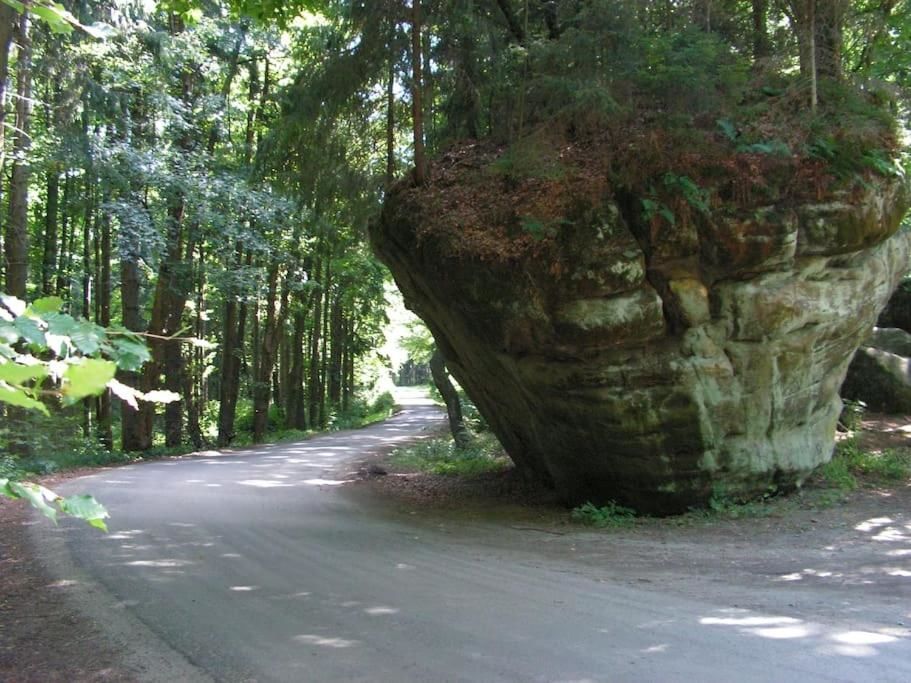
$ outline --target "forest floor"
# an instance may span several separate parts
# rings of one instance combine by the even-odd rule
[[[388,469],[388,476],[368,476],[350,488],[352,493],[386,514],[411,516],[415,524],[434,527],[483,529],[482,542],[517,547],[572,563],[574,570],[596,578],[707,596],[724,594],[739,607],[751,609],[798,609],[801,599],[814,600],[814,609],[844,614],[878,605],[877,621],[891,624],[896,635],[911,636],[911,615],[906,607],[911,596],[911,482],[886,487],[862,480],[854,492],[835,491],[819,481],[811,482],[801,493],[760,504],[668,519],[642,519],[624,527],[595,530],[578,525],[544,493],[519,484],[507,472],[463,478],[397,471],[382,460],[369,460]],[[30,545],[28,525],[43,523],[24,504],[0,499],[0,681],[142,681],[122,664],[116,648],[101,635],[101,629],[71,608]],[[866,420],[858,441],[868,450],[911,446],[910,419],[875,416]],[[48,487],[88,472],[75,471],[42,480]],[[819,606],[820,596],[831,595],[831,604]]]

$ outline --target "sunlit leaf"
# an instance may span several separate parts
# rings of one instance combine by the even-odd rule
[[[37,299],[28,307],[30,311],[40,316],[50,313],[58,313],[64,303],[61,297],[54,296]]]
[[[217,348],[217,344],[204,339],[198,338],[191,338],[187,340],[191,345],[195,347],[204,349],[209,350]]]
[[[98,352],[105,335],[104,329],[95,324],[85,320],[79,320],[70,333],[70,338],[77,348],[85,355],[92,355]]]
[[[27,306],[25,302],[15,297],[4,294],[0,294],[0,302],[15,316],[20,316],[25,313]]]
[[[97,395],[103,392],[108,384],[114,377],[117,367],[114,362],[100,359],[85,359],[81,363],[70,365],[64,374],[65,383],[63,392],[69,402],[74,402],[86,397]]]
[[[75,518],[81,519],[87,522],[92,526],[100,529],[106,532],[108,528],[103,520],[110,517],[109,513],[103,505],[96,500],[93,496],[84,494],[80,495],[73,495],[58,501],[61,510],[65,513]]]
[[[55,501],[57,496],[50,490],[40,485],[30,482],[21,482],[13,481],[8,484],[9,489],[19,498],[27,500],[34,507],[47,517],[56,523],[57,519],[57,510],[47,503]]]
[[[112,355],[118,366],[125,370],[137,370],[146,362],[150,359],[150,354],[147,346],[140,338],[133,336],[117,336],[112,341]]]
[[[154,390],[141,395],[142,399],[148,402],[161,403],[165,404],[179,401],[181,398],[180,394],[171,391],[163,390]]]
[[[141,397],[141,392],[120,382],[116,379],[112,379],[107,385],[114,395],[124,401],[134,409],[138,410],[138,403],[137,398]]]
[[[101,22],[95,22],[90,25],[80,24],[80,28],[89,35],[94,38],[100,40],[106,40],[117,36],[118,32],[115,28],[108,24]]]
[[[46,345],[46,341],[44,333],[41,329],[37,321],[31,318],[20,316],[15,319],[14,324],[16,329],[21,337],[31,344],[42,347]]]
[[[11,362],[0,364],[0,379],[12,384],[19,385],[32,380],[41,379],[47,376],[48,372],[46,366],[42,364],[32,365],[27,365]]]
[[[3,403],[32,410],[36,410],[49,417],[48,409],[44,404],[30,396],[22,389],[8,385],[4,382],[0,381],[0,403]]]

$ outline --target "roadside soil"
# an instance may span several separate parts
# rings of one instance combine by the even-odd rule
[[[517,548],[564,565],[566,571],[585,574],[595,579],[715,598],[744,609],[779,609],[795,615],[812,602],[811,613],[848,615],[862,609],[866,620],[897,635],[911,635],[911,481],[885,486],[863,480],[859,489],[844,494],[814,479],[798,494],[753,505],[666,519],[641,519],[621,528],[590,529],[572,522],[568,511],[558,506],[548,492],[528,486],[507,472],[464,478],[448,477],[396,470],[385,455],[352,464],[352,473],[361,476],[349,490],[381,514],[406,517],[414,524],[449,533],[456,544],[466,528],[493,552],[502,547]],[[33,514],[23,502],[0,499],[0,680],[9,682],[118,681],[143,680],[124,665],[115,646],[103,638],[99,629],[73,608],[67,593],[75,588],[56,584],[29,543],[28,525],[51,523]],[[911,417],[868,416],[858,437],[863,449],[911,448]],[[84,470],[42,479],[46,487],[90,472]]]

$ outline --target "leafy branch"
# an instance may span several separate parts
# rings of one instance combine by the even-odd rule
[[[107,329],[83,319],[77,319],[60,311],[64,302],[57,296],[35,300],[30,306],[16,297],[0,294],[0,402],[19,408],[50,414],[48,406],[55,398],[66,406],[109,390],[134,408],[138,408],[138,400],[165,404],[179,399],[179,395],[165,391],[141,392],[118,381],[115,377],[117,370],[138,370],[151,356],[141,336],[124,329]],[[0,477],[0,494],[13,499],[23,499],[56,523],[58,513],[78,518],[106,531],[104,520],[109,514],[93,496],[81,495],[64,498],[39,484]]]

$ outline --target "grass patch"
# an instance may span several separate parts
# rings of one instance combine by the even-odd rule
[[[844,491],[854,490],[861,484],[860,479],[869,480],[873,483],[897,483],[911,478],[911,451],[904,449],[888,449],[880,453],[869,452],[861,449],[856,440],[852,438],[839,443],[831,461],[821,466],[817,471],[823,481],[831,487]]]
[[[596,506],[592,503],[588,502],[573,509],[570,516],[572,520],[577,523],[598,528],[626,528],[631,526],[635,523],[636,513],[633,509],[620,505],[612,501],[603,506]]]
[[[470,476],[490,472],[502,471],[509,466],[509,461],[498,442],[490,435],[478,436],[467,448],[457,449],[449,435],[430,439],[394,451],[390,457],[390,463],[397,467],[449,476]]]

